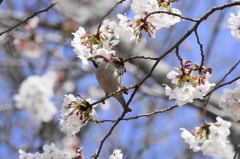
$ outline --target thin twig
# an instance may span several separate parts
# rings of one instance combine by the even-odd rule
[[[203,119],[204,125],[208,125],[207,124],[204,114],[205,116],[206,111],[206,107],[210,99],[211,95],[210,93],[204,105],[202,112]]]
[[[133,86],[125,87],[118,91],[114,92],[111,94],[105,97],[104,97],[98,101],[94,102],[95,103],[90,104],[91,106],[95,105],[99,103],[104,103],[105,100],[108,99],[113,96],[121,92],[128,90],[133,89],[137,87],[137,85],[135,85]]]
[[[184,71],[183,60],[179,54],[179,47],[180,46],[176,47],[176,52],[175,50],[176,55],[178,58],[180,62],[181,68],[182,66],[182,71]]]
[[[164,11],[157,11],[149,13],[145,18],[144,16],[143,23],[145,24],[147,20],[151,15],[156,14],[163,13],[171,15],[176,16],[182,19],[187,20],[194,22],[198,22],[198,20],[190,18],[184,17],[183,17],[180,15],[175,13]]]
[[[222,79],[223,80],[221,80],[215,85],[217,86],[222,82],[223,82],[228,75],[231,74],[231,73],[237,66],[240,62],[240,59],[229,71]]]
[[[110,11],[100,19],[100,21],[99,25],[97,29],[97,32],[96,37],[99,38],[100,30],[100,28],[104,19],[109,15],[110,15],[111,11],[112,13],[113,11],[117,6],[125,1],[126,0],[122,0],[118,2],[110,9],[112,10],[108,10]]]
[[[223,84],[217,86],[212,90],[203,97],[205,97],[209,95],[214,91],[226,85],[228,85],[234,82],[239,79],[240,79],[240,76],[230,81]]]
[[[148,57],[139,55],[137,56],[132,56],[128,58],[127,57],[124,61],[123,59],[123,62],[126,62],[133,59],[139,58],[144,59],[156,60],[159,58],[157,57],[158,58],[154,57],[156,58],[152,57]]]
[[[201,55],[202,58],[201,63],[199,69],[199,73],[200,73],[204,64],[205,58],[204,51],[203,50],[203,46],[200,41],[200,39],[198,35],[197,29],[193,32],[195,32],[195,35],[197,39],[197,43],[198,43],[200,47]]]
[[[238,79],[239,77],[238,78],[231,81],[227,83],[220,85],[219,84],[224,81],[227,76],[233,71],[240,62],[240,59],[229,71],[222,79],[222,80],[219,81],[216,85],[214,89],[209,92],[206,96],[208,96],[207,100],[204,105],[202,115],[203,113],[203,118],[204,124],[206,124],[205,117],[204,119],[204,115],[206,112],[206,107],[208,103],[212,93],[214,93],[212,92],[219,88],[225,85],[230,84]]]
[[[96,157],[95,155],[94,159],[98,159],[98,157],[101,151],[103,145],[106,140],[111,134],[114,129],[123,118],[126,114],[127,113],[127,109],[125,112],[124,110],[122,114],[118,119],[115,123],[114,123],[109,131],[106,135],[101,141],[101,143],[97,152]]]
[[[52,4],[48,7],[47,8],[34,13],[32,15],[28,17],[24,20],[18,23],[12,27],[0,33],[0,36],[6,33],[11,31],[24,23],[25,23],[32,18],[39,14],[43,12],[46,12],[55,5],[57,4],[55,3]]]
[[[238,155],[238,151],[240,150],[240,145],[238,145],[238,148],[237,146],[236,151],[233,157],[233,159],[237,159]]]
[[[143,117],[147,117],[157,114],[166,112],[171,110],[179,106],[177,105],[173,105],[175,106],[172,106],[168,108],[161,110],[157,110],[153,112],[147,114],[143,114],[132,117],[126,118],[121,119],[123,120],[127,120],[125,121],[136,119]],[[91,120],[92,122],[101,123],[107,122],[111,122],[113,123],[117,121],[118,120]]]

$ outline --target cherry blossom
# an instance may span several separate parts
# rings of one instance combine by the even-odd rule
[[[110,21],[108,19],[104,20],[99,30],[99,34],[97,36],[97,33],[93,34],[86,34],[86,32],[84,28],[80,27],[79,28],[75,33],[73,33],[74,37],[73,42],[72,40],[71,44],[74,48],[73,50],[82,61],[83,65],[83,69],[87,69],[88,67],[88,59],[93,56],[100,55],[104,57],[108,60],[112,59],[111,58],[111,57],[115,57],[115,50],[112,50],[112,46],[113,47],[118,44],[119,40],[116,40],[119,38],[121,29],[120,29],[114,21]]]
[[[223,156],[224,149],[226,148],[228,141],[226,140],[228,135],[230,134],[230,130],[229,129],[231,125],[231,123],[222,119],[223,118],[218,117],[216,118],[217,122],[213,123],[209,123],[200,127],[196,127],[195,130],[189,131],[183,128],[180,128],[182,131],[181,137],[189,144],[191,150],[192,148],[194,152],[202,151],[203,155],[218,156]]]
[[[74,135],[80,131],[81,127],[85,126],[87,123],[96,113],[94,109],[96,106],[97,105],[91,106],[90,105],[90,104],[96,101],[92,100],[89,98],[85,100],[82,100],[79,98],[74,97],[72,94],[68,94],[70,95],[65,95],[64,101],[62,105],[61,115],[62,119],[60,119],[60,125],[62,126],[61,130],[67,132],[68,136]]]
[[[25,151],[20,149],[19,152],[20,154],[19,159],[43,159],[42,154],[41,154],[38,152],[34,154],[30,153],[26,153]]]
[[[176,69],[181,72],[181,74],[173,70],[167,74],[167,76],[175,86],[171,88],[167,85],[163,84],[165,85],[165,93],[168,97],[169,95],[169,100],[172,99],[176,99],[176,103],[180,106],[182,106],[187,103],[192,103],[194,99],[203,99],[203,96],[207,94],[212,86],[216,86],[215,85],[214,83],[210,83],[208,80],[211,76],[211,69],[209,68],[202,67],[202,73],[198,75],[193,74],[194,70],[196,72],[200,70],[199,65],[195,63],[196,64],[189,64],[193,61],[183,61],[183,67],[180,67]]]
[[[111,159],[123,159],[123,153],[122,155],[121,150],[117,149],[116,148],[113,152],[113,154],[108,158]]]
[[[48,122],[53,119],[54,115],[57,113],[57,109],[53,102],[52,103],[51,99],[53,96],[53,88],[54,82],[53,78],[49,77],[48,75],[40,76],[35,75],[29,77],[24,81],[22,83],[19,89],[19,94],[15,95],[14,99],[16,103],[16,107],[19,109],[26,109],[30,115],[38,121],[43,122]]]
[[[240,11],[238,11],[238,15],[236,17],[233,13],[229,14],[232,16],[228,19],[228,23],[231,25],[227,26],[231,29],[231,33],[234,38],[239,41],[240,41]]]
[[[163,27],[169,28],[171,26],[177,23],[181,20],[179,17],[169,14],[165,13],[160,13],[162,11],[176,14],[181,15],[181,13],[178,9],[172,8],[171,9],[171,4],[166,2],[160,2],[156,0],[133,0],[133,2],[131,5],[131,10],[136,14],[133,19],[128,19],[125,14],[119,14],[116,16],[120,19],[119,24],[122,28],[122,33],[132,41],[139,42],[146,39],[142,36],[142,30],[146,31],[150,37],[154,38],[157,30],[162,28]],[[158,13],[151,14],[151,13],[159,11],[159,13]],[[152,14],[149,16],[147,15]]]
[[[240,120],[240,89],[240,80],[238,80],[237,83],[237,87],[233,90],[229,89],[225,89],[223,90],[223,94],[220,99],[219,103],[220,107],[222,107],[227,114],[235,121],[236,121]]]
[[[20,149],[19,152],[20,154],[19,159],[68,159],[67,155],[66,155],[61,151],[57,148],[56,147],[54,143],[50,144],[52,145],[44,145],[43,148],[44,152],[42,154],[38,152],[34,154],[30,153],[26,153],[25,151]]]

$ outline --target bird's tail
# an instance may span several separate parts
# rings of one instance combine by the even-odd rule
[[[126,103],[125,98],[124,100],[123,94],[117,94],[117,97],[115,97],[121,104],[124,110],[127,110],[128,112],[132,112],[132,109],[127,106]]]

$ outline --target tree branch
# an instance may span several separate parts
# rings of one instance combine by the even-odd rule
[[[6,33],[11,31],[24,23],[25,23],[32,18],[39,14],[43,12],[46,12],[55,5],[57,4],[55,3],[52,4],[48,7],[45,9],[41,10],[37,12],[36,12],[30,16],[26,18],[26,19],[21,22],[18,23],[12,27],[0,33],[0,36]]]
[[[195,35],[197,39],[197,43],[198,43],[200,47],[201,55],[202,58],[201,63],[199,69],[200,67],[199,72],[201,72],[202,68],[202,67],[204,64],[205,58],[203,49],[203,45],[201,44],[200,39],[198,35],[197,28],[195,31]]]
[[[231,74],[231,73],[237,66],[240,62],[240,59],[229,71],[222,79],[223,80],[221,80],[215,85],[217,86],[222,82],[223,82],[228,75]]]
[[[123,62],[126,62],[133,59],[139,58],[144,59],[156,60],[159,58],[154,57],[156,58],[152,57],[148,57],[139,55],[135,56],[132,56],[128,58],[127,57],[124,61],[123,59]]]
[[[121,0],[115,4],[111,9],[112,10],[108,10],[110,11],[100,19],[100,21],[99,25],[97,29],[97,33],[96,36],[98,39],[100,32],[100,28],[104,19],[109,15],[110,15],[110,14],[117,6],[125,1],[126,0]]]
[[[147,117],[157,114],[166,112],[171,110],[179,106],[177,105],[173,105],[175,106],[172,106],[168,108],[161,110],[157,110],[153,112],[147,114],[143,114],[132,117],[120,119],[123,120],[127,120],[125,121],[136,119],[143,117]],[[96,122],[97,124],[99,123],[110,122],[114,123],[118,120],[91,120],[92,122]]]
[[[147,75],[136,85],[135,84],[135,88],[128,101],[126,105],[126,106],[130,106],[129,105],[137,92],[140,86],[150,77],[157,66],[162,59],[170,53],[176,48],[188,37],[194,32],[201,23],[202,22],[207,19],[210,15],[216,11],[226,9],[224,8],[230,7],[236,5],[240,5],[240,2],[232,2],[234,3],[230,3],[217,7],[215,7],[213,8],[202,17],[198,20],[197,20],[195,25],[189,30],[187,32],[178,42],[176,42],[174,46],[173,46],[162,55],[158,58],[152,67]],[[115,122],[107,134],[102,140],[97,153],[95,157],[93,158],[97,159],[98,158],[101,151],[103,145],[106,140],[111,134],[113,130],[117,125],[123,118],[126,114],[128,112],[124,111],[117,121]],[[99,29],[98,30],[99,32]]]

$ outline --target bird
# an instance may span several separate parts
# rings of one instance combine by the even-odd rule
[[[95,68],[95,75],[100,86],[107,96],[122,89],[123,88],[121,76],[118,73],[117,69],[114,65],[110,64],[109,60],[104,57],[100,55],[96,55],[88,59],[93,62],[93,64]],[[127,106],[126,107],[126,102],[124,98],[123,93],[127,94],[127,91],[122,91],[112,96],[116,99],[117,99],[122,106],[124,110],[125,111],[130,112],[133,110]]]

